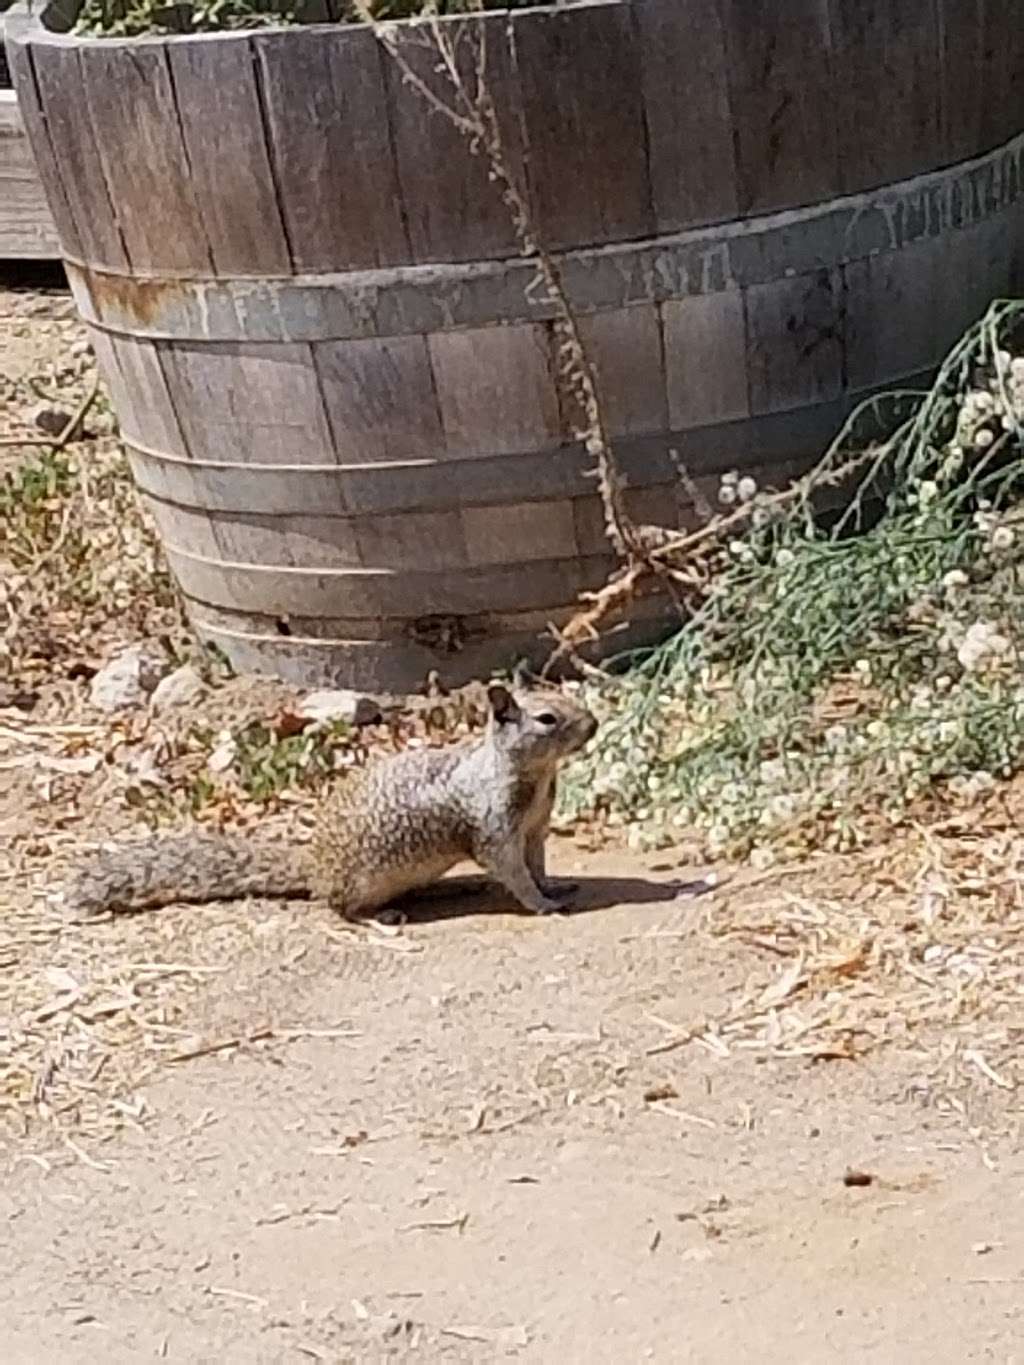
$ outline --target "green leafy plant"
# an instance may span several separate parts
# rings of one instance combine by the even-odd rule
[[[929,393],[888,395],[855,413],[797,499],[784,506],[736,475],[725,475],[720,493],[723,504],[751,503],[750,533],[729,542],[723,565],[698,611],[673,638],[615,678],[588,686],[592,701],[606,715],[602,745],[571,772],[564,799],[568,813],[601,813],[613,823],[635,825],[635,840],[662,844],[695,829],[711,852],[773,851],[812,840],[843,848],[865,837],[877,818],[898,823],[921,800],[973,791],[1024,765],[1024,358],[1024,303],[1000,301],[951,351]],[[858,448],[864,456],[846,509],[826,529],[814,496]],[[862,447],[864,423],[888,425],[891,436]]]
[[[277,25],[303,25],[319,23],[363,22],[365,16],[352,0],[181,0],[177,4],[161,0],[82,0],[52,0],[43,13],[43,23],[59,32],[71,30],[84,35],[117,37],[241,30]],[[525,7],[541,0],[514,0],[500,4],[492,0],[373,0],[366,7],[373,21],[401,20],[428,15],[451,15],[489,9]]]
[[[351,735],[350,727],[342,723],[321,726],[283,737],[262,722],[253,721],[235,734],[236,753],[233,766],[241,787],[251,799],[266,801],[291,788],[316,786],[334,771],[334,750]]]

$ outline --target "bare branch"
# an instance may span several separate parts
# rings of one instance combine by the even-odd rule
[[[481,22],[440,21],[435,13],[423,20],[440,61],[436,69],[447,85],[449,98],[444,98],[413,68],[403,47],[417,42],[416,24],[383,25],[372,16],[366,0],[354,0],[357,9],[401,71],[403,80],[421,95],[430,108],[446,117],[468,140],[472,152],[486,156],[492,180],[498,185],[523,256],[534,259],[537,275],[526,292],[555,310],[554,331],[559,379],[583,417],[579,436],[588,455],[595,460],[594,473],[602,503],[606,534],[617,554],[628,562],[646,557],[643,542],[625,507],[622,484],[600,402],[596,378],[554,259],[543,247],[533,222],[525,188],[506,157],[496,109],[487,82],[486,30]],[[458,60],[456,46],[472,32],[476,59],[471,77]],[[506,22],[505,35],[511,49],[513,35],[511,17]]]

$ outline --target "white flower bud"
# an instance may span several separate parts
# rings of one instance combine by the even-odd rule
[[[744,502],[749,502],[754,498],[757,492],[757,485],[755,480],[751,476],[746,476],[739,481],[737,490],[740,500]]]
[[[1014,544],[1015,538],[1013,530],[1009,527],[1005,526],[1000,526],[995,529],[991,538],[991,545],[993,549],[1001,551],[1007,550]]]

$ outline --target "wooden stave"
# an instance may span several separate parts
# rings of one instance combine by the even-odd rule
[[[844,395],[836,392],[836,387],[834,382],[835,366],[831,368],[831,375],[827,373],[814,377],[815,391],[811,394],[781,390],[777,382],[772,381],[770,365],[764,368],[764,374],[759,385],[752,389],[748,382],[747,407],[749,411],[759,408],[771,411],[778,410],[784,413],[791,407],[801,407],[809,403],[811,398],[825,396],[827,401],[838,400],[838,410],[842,407]],[[888,285],[883,273],[874,266],[874,257],[869,254],[849,263],[841,263],[840,267],[845,279],[848,265],[854,276],[859,268],[865,279],[864,290],[872,286],[877,294],[885,295]],[[670,394],[666,392],[663,402],[669,409],[668,421],[671,426],[672,412],[673,408],[678,419],[681,410],[687,410],[692,417],[692,403],[684,396],[676,394],[674,404]],[[729,265],[732,266],[734,261],[739,261],[739,248],[750,248],[750,235],[744,232],[735,236],[731,244]],[[776,289],[781,292],[795,287],[789,283],[784,283],[773,278],[760,281],[767,289],[769,293]],[[595,328],[599,328],[605,324],[609,310],[597,306],[592,313]],[[734,417],[741,422],[745,419],[741,404],[732,408],[726,403],[724,408],[717,415],[725,414]],[[662,337],[665,333],[663,310],[667,306],[680,301],[667,297],[658,299],[654,306],[662,312]],[[727,287],[707,292],[701,287],[696,292],[700,298],[714,298],[716,294],[729,295],[730,291]],[[565,448],[539,447],[537,451],[529,453],[541,459],[553,449],[561,457]],[[572,566],[578,562],[574,556],[563,560],[563,564],[569,566],[565,571],[565,582],[572,581]],[[873,377],[869,368],[856,371],[858,379],[864,382]],[[686,354],[685,328],[681,339],[677,338],[677,343],[681,351]],[[1020,221],[1020,215],[1005,209],[1004,214],[1016,223]],[[729,282],[735,283],[735,276],[729,277],[724,270],[721,284],[728,286]],[[642,296],[630,300],[639,307],[647,304],[647,299]],[[667,487],[664,483],[655,481],[643,486],[655,489]],[[291,567],[271,565],[259,567],[261,573],[271,571],[276,567]],[[114,262],[115,271],[119,269],[124,270],[125,266],[119,259]],[[944,246],[945,242],[941,236],[929,239]],[[756,290],[758,286],[756,281],[751,281],[747,288]],[[579,248],[585,251],[592,243],[588,241]],[[685,297],[690,297],[694,290],[688,286]],[[265,647],[271,652],[275,646],[269,641]],[[886,362],[875,359],[875,369]],[[570,450],[570,456],[578,459],[578,452]],[[709,282],[704,275],[700,282],[701,286]],[[547,428],[542,434],[547,437],[553,434]],[[928,223],[924,223],[923,234],[927,236]],[[872,271],[878,277],[872,285]],[[890,372],[884,378],[894,378],[889,365]],[[503,457],[493,457],[499,465]],[[349,648],[353,643],[347,640],[344,647]],[[768,334],[773,333],[770,325],[767,330]],[[862,324],[861,332],[868,330]],[[902,250],[908,250],[910,246],[904,246]],[[833,284],[832,293],[837,292]],[[637,435],[634,429],[630,434]],[[667,391],[668,384],[666,379],[665,386]],[[697,428],[703,432],[705,428]],[[927,209],[924,215],[927,219]],[[805,270],[804,274],[811,274]],[[1019,264],[1017,268],[1019,277]],[[689,434],[683,431],[683,435]]]
[[[529,156],[533,213],[551,247],[582,248],[830,200],[982,154],[1022,131],[1015,58],[1024,58],[1024,42],[1006,1],[876,0],[870,25],[850,0],[793,0],[783,9],[763,0],[762,24],[751,23],[750,0],[713,0],[704,42],[679,32],[676,0],[587,0],[584,4],[440,21],[449,27],[480,22],[491,35],[496,99],[514,170]],[[18,87],[41,93],[44,118],[26,117],[49,197],[75,201],[54,214],[66,248],[91,265],[171,274],[185,265],[197,277],[227,276],[239,268],[288,274],[325,265],[318,238],[329,236],[338,266],[367,269],[388,262],[468,261],[517,254],[499,202],[486,211],[486,230],[456,214],[446,229],[425,197],[423,164],[440,136],[447,150],[436,173],[462,180],[457,202],[489,203],[479,164],[456,134],[433,129],[414,89],[400,80],[359,25],[129,40],[67,38],[14,14],[7,31]],[[389,113],[389,177],[405,207],[405,226],[393,218],[394,196],[381,193],[380,148],[349,168],[348,200],[374,206],[382,221],[368,233],[364,215],[352,212],[350,240],[340,239],[330,201],[311,183],[309,210],[283,212],[278,187],[301,197],[304,183],[286,172],[296,146],[287,114],[307,73],[311,43],[322,55],[331,48],[349,78],[358,72],[366,98]],[[680,119],[706,164],[715,166],[704,197],[674,195]],[[200,134],[211,125],[229,131],[231,185],[253,213],[223,215],[216,185],[225,172],[222,157],[211,180],[205,159],[221,150]],[[934,54],[915,81],[877,82],[877,65],[926,49]],[[147,66],[137,93],[147,107],[133,120],[116,116],[126,92],[109,75],[120,62],[126,72]],[[987,96],[981,106],[957,56],[956,40],[976,35],[975,74]],[[123,169],[160,147],[168,174],[131,183]],[[865,121],[908,130],[907,136],[861,137]],[[580,126],[569,153],[564,140],[565,120]],[[46,124],[75,144],[56,146]],[[175,223],[161,241],[150,224]],[[399,30],[413,52],[414,24]],[[181,168],[196,163],[186,185]],[[735,147],[735,165],[720,151]],[[774,82],[762,78],[766,59]]]

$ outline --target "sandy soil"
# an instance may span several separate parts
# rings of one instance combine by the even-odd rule
[[[139,825],[116,775],[153,736],[105,737],[96,723],[41,777],[25,766],[1,774],[0,1058],[9,1090],[0,1092],[0,1186],[1,1359],[14,1365],[162,1359],[195,1362],[438,1360],[780,1362],[1024,1361],[1024,1160],[1019,1139],[1019,1090],[978,1075],[980,1099],[948,1091],[941,1079],[942,1034],[886,1025],[890,1043],[869,1053],[787,1048],[739,1034],[726,1050],[702,1039],[702,1025],[778,979],[778,947],[765,936],[724,935],[727,890],[704,888],[676,858],[556,843],[554,866],[584,881],[577,913],[544,920],[513,914],[495,893],[444,887],[419,905],[400,934],[346,930],[318,906],[261,904],[178,909],[67,930],[44,898],[87,841]],[[42,374],[44,393],[61,386],[61,357],[80,335],[63,297],[0,293],[0,372],[9,383],[0,428],[24,431],[24,376]],[[32,750],[45,742],[30,724],[80,706],[87,682],[66,668],[58,685],[40,681],[34,711],[3,722]],[[746,901],[769,926],[780,921],[790,883],[770,876],[751,882]],[[213,728],[244,704],[236,686],[205,701]],[[807,884],[827,896],[836,878],[826,862]],[[101,769],[74,764],[95,750]]]
[[[193,1020],[210,1043],[276,1029],[278,1037],[170,1065],[146,1093],[154,1121],[107,1144],[83,1163],[46,1171],[29,1159],[15,1160],[0,1201],[9,1230],[0,1251],[7,1294],[0,1349],[12,1362],[370,1360],[406,1357],[467,1360],[908,1361],[1020,1360],[1024,1270],[1024,1163],[1016,1146],[987,1150],[909,1084],[905,1058],[859,1065],[715,1057],[694,1047],[648,1056],[667,1036],[655,1019],[682,1024],[718,1008],[751,963],[702,933],[708,902],[660,899],[659,874],[622,855],[562,856],[563,867],[585,868],[591,911],[545,921],[507,914],[485,896],[451,897],[399,939],[355,938],[340,955],[322,949],[308,910],[250,906],[254,922],[283,929],[292,960],[276,951],[222,964],[227,974],[193,1001]],[[875,1177],[867,1188],[843,1185],[849,1168]]]

